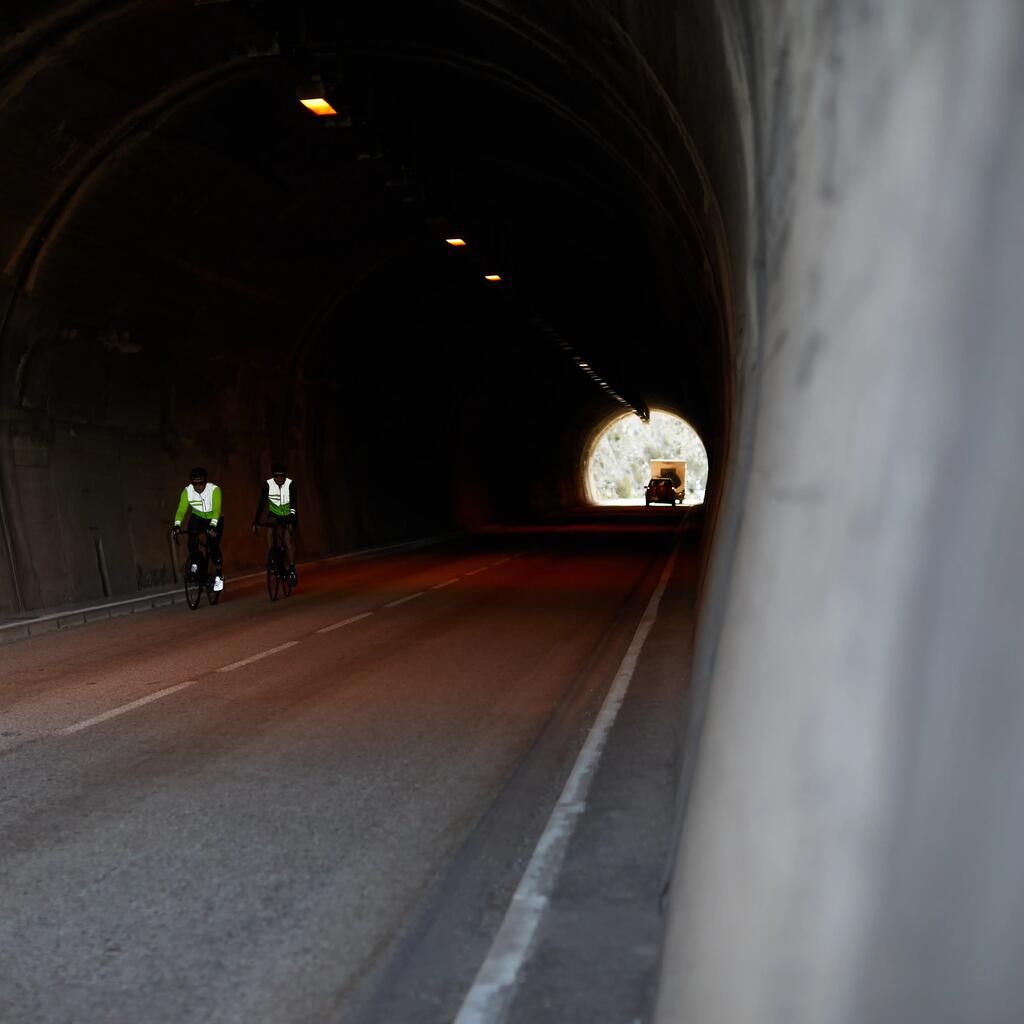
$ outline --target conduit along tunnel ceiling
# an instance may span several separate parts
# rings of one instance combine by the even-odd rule
[[[595,427],[613,413],[665,408],[687,417],[713,452],[725,436],[720,257],[708,241],[714,202],[668,102],[649,70],[609,24],[532,3],[497,5],[482,0],[389,4],[261,2],[35,3],[11,0],[0,19],[1,247],[6,295],[0,328],[4,404],[12,434],[45,440],[48,469],[27,481],[42,456],[6,467],[8,493],[51,487],[49,506],[79,503],[94,462],[131,461],[145,477],[146,518],[166,516],[155,496],[195,458],[239,490],[273,453],[288,454],[328,509],[317,545],[324,551],[476,515],[480,519],[585,500],[584,448]],[[387,511],[337,510],[397,451],[414,475],[435,482],[437,521],[389,525]],[[112,537],[107,559],[156,569],[161,552],[119,554]],[[40,546],[12,510],[13,548]],[[87,596],[75,579],[38,600]],[[501,486],[487,462],[501,459]]]

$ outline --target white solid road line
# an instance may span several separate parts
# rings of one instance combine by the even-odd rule
[[[515,992],[519,974],[528,957],[532,943],[556,881],[573,831],[586,806],[587,795],[609,733],[621,706],[646,639],[656,619],[660,602],[678,555],[678,542],[665,567],[583,747],[525,871],[487,956],[480,968],[453,1024],[497,1024],[505,1019]]]
[[[354,623],[373,615],[373,611],[367,611],[350,617],[346,619],[316,630],[316,634],[324,634]]]
[[[196,684],[197,680],[189,680],[156,692],[93,717],[57,731],[57,735],[69,735],[92,726]]]
[[[488,570],[487,569],[491,566],[484,566],[466,573],[465,572],[465,577],[470,577]]]
[[[249,657],[222,667],[216,670],[221,673],[231,671],[267,657],[289,648],[297,645],[300,642],[292,640]]]
[[[422,596],[426,593],[422,591],[404,597],[387,604],[383,607],[389,608],[393,608]]]
[[[462,578],[460,577],[456,577],[441,583],[437,584],[430,587],[429,589],[434,590],[441,589],[457,582]]]

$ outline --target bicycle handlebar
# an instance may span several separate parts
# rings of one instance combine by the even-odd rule
[[[180,533],[184,532],[188,534],[189,530],[181,526],[176,527],[178,528],[172,527],[168,533],[177,545]],[[201,528],[196,532],[200,533],[207,532],[211,530],[216,531],[219,527],[214,527],[209,524]]]

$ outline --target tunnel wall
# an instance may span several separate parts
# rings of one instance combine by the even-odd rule
[[[0,71],[0,130],[3,134],[0,302],[0,615],[173,586],[175,559],[166,532],[190,466],[203,464],[224,491],[228,577],[261,565],[265,545],[247,530],[259,485],[274,457],[286,457],[300,486],[299,557],[306,558],[428,536],[555,507],[575,488],[571,431],[557,441],[566,458],[551,457],[552,422],[569,406],[594,402],[567,365],[527,331],[527,345],[488,333],[452,341],[455,300],[430,321],[425,312],[434,257],[425,252],[422,211],[408,216],[385,187],[391,168],[354,161],[347,144],[303,117],[281,61],[239,56],[232,9],[201,13],[162,5],[84,6],[78,11],[56,4],[54,19],[5,36]],[[167,60],[153,61],[136,38],[164,38]],[[376,274],[377,290],[358,318],[353,301]]]
[[[223,492],[228,577],[260,567],[266,545],[248,532],[259,486],[275,457],[285,457],[300,486],[298,556],[303,559],[437,535],[535,515],[582,502],[582,428],[551,434],[573,408],[576,423],[586,423],[607,400],[561,357],[535,340],[512,367],[500,358],[505,338],[484,351],[453,352],[451,361],[439,359],[444,329],[431,323],[420,336],[403,324],[384,325],[371,346],[347,342],[344,322],[325,326],[313,345],[340,349],[336,364],[310,366],[302,358],[281,362],[273,312],[255,295],[241,295],[235,308],[223,296],[171,336],[160,305],[115,312],[107,294],[47,285],[45,278],[35,293],[18,295],[7,324],[1,372],[5,525],[18,574],[15,582],[5,544],[0,570],[0,614],[113,596],[120,597],[174,585],[177,559],[166,534],[191,465],[204,465]],[[175,282],[188,307],[202,303],[188,279]],[[281,335],[289,349],[301,325],[289,325]],[[392,343],[406,354],[388,363],[386,353]]]
[[[259,563],[260,546],[247,532],[255,504],[255,486],[277,450],[274,425],[268,414],[280,400],[267,365],[222,362],[213,372],[197,373],[191,360],[151,352],[153,320],[135,315],[121,334],[110,321],[82,315],[82,308],[34,297],[19,303],[7,337],[18,360],[5,362],[5,391],[18,399],[7,405],[4,421],[5,501],[25,609],[171,586],[175,580],[168,534],[179,494],[192,465],[204,465],[222,489],[231,571]],[[309,450],[302,431],[310,403],[302,394],[295,404],[291,470],[298,479],[307,475]],[[311,500],[303,530],[305,551],[313,555],[325,551],[324,526],[315,502]],[[329,462],[334,446],[325,444],[321,454]],[[17,611],[7,589],[6,611]],[[201,337],[195,344],[215,345],[213,338]]]
[[[691,756],[682,780],[683,826],[671,892],[657,1013],[659,1022],[1008,1022],[1024,1014],[1022,910],[1024,655],[1021,633],[1024,492],[1018,448],[1024,432],[1021,262],[1024,233],[1024,9],[1012,0],[839,4],[722,2],[716,6],[722,32],[697,40],[731,80],[731,98],[712,112],[737,124],[733,170],[718,165],[727,223],[748,225],[732,237],[738,350],[734,440],[703,607],[692,710]],[[673,36],[690,28],[680,13]]]
[[[285,52],[290,5],[21,4],[0,31],[0,171],[7,188],[0,200],[0,493],[5,526],[0,615],[168,586],[175,572],[165,529],[190,465],[204,464],[224,492],[229,575],[260,565],[262,547],[246,530],[255,495],[272,457],[286,456],[301,487],[300,557],[314,556],[542,514],[586,501],[581,459],[594,424],[621,407],[587,379],[535,321],[549,317],[627,395],[676,408],[700,429],[716,467],[729,448],[731,306],[719,292],[729,281],[721,215],[697,148],[727,163],[731,145],[705,107],[726,80],[689,75],[672,104],[658,74],[700,57],[700,37],[710,18],[698,5],[673,50],[651,49],[657,70],[645,63],[644,49],[664,38],[658,6],[577,2],[560,9],[528,0],[509,6],[462,0],[433,9],[411,4],[402,22],[425,61],[410,66],[401,39],[379,46],[380,12],[347,7],[357,31],[340,31],[337,5],[310,3],[329,47],[353,45],[351,68],[364,64],[366,92],[393,93],[394,121],[330,133],[295,102],[295,70]],[[435,134],[457,143],[473,122],[506,126],[487,140],[478,131],[461,155],[486,183],[504,163],[513,168],[505,193],[523,195],[504,212],[488,207],[501,188],[485,187],[479,232],[526,277],[542,253],[548,261],[507,308],[473,293],[438,253],[445,202],[425,202]],[[429,110],[431,132],[408,114],[412,90],[453,101]],[[594,279],[578,267],[570,289],[564,272],[592,250]],[[249,23],[272,9],[284,19],[272,30]],[[164,40],[160,61],[140,40]]]

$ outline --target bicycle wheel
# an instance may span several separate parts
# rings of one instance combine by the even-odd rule
[[[292,586],[287,568],[283,565],[283,558],[279,578],[285,597],[291,597]]]
[[[215,605],[219,602],[220,593],[213,590],[212,582],[207,582],[206,587],[206,592],[209,605]]]
[[[279,584],[279,578],[277,572],[277,563],[273,550],[268,557],[267,566],[267,584],[268,594],[271,601],[276,601],[278,596]]]
[[[184,583],[186,598],[189,607],[193,610],[197,609],[201,599],[202,589],[203,589],[199,572],[193,571],[187,563],[184,573]]]

